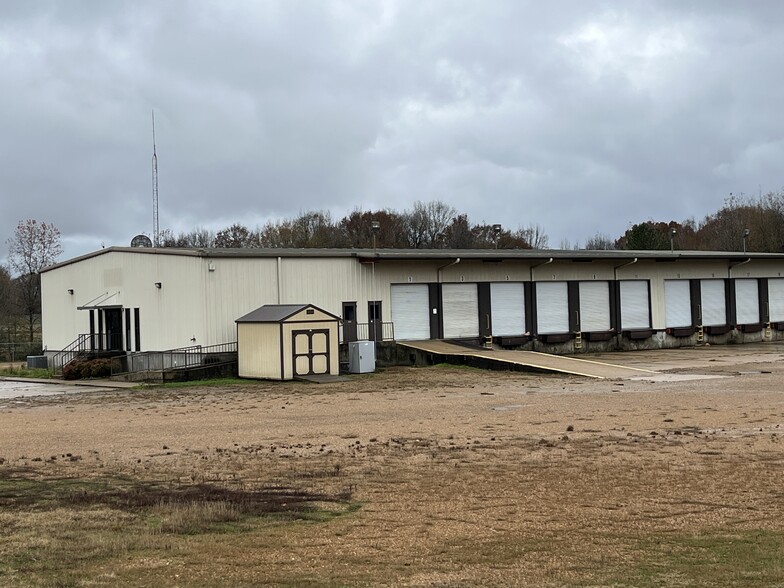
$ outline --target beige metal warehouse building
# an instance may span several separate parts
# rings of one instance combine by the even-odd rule
[[[124,352],[173,349],[237,341],[236,320],[265,304],[311,304],[342,319],[340,338],[342,342],[360,339],[390,340],[443,339],[492,341],[494,345],[559,352],[687,346],[703,341],[718,343],[784,339],[784,255],[722,252],[487,250],[313,250],[261,249],[232,250],[108,248],[55,265],[42,273],[44,343],[49,352],[65,348],[81,335],[92,345]]]

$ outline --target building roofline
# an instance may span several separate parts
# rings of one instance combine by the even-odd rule
[[[784,260],[784,253],[771,253],[716,251],[620,250],[558,250],[536,249],[377,249],[257,248],[238,249],[109,247],[76,257],[42,269],[42,273],[110,253],[125,253],[212,258],[355,258],[362,262],[378,262],[400,260],[413,261],[442,260],[459,258],[467,260],[494,261],[514,260],[523,261],[557,260],[574,261],[630,260],[634,259],[666,261],[685,260],[717,260],[738,261],[747,259]]]

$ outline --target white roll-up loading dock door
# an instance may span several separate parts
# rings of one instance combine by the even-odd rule
[[[626,280],[620,282],[621,329],[648,329],[650,325],[649,298],[649,288],[648,281],[644,280]]]
[[[690,284],[689,280],[664,280],[664,286],[665,308],[665,326],[669,328],[688,327],[692,325]]]
[[[566,282],[537,282],[536,287],[536,304],[537,334],[557,334],[569,332],[568,301],[568,290]]]
[[[476,283],[442,284],[443,320],[444,338],[478,337],[479,331],[478,291]]]
[[[586,332],[593,332],[608,331],[610,328],[610,308],[609,283],[605,281],[579,282],[580,318],[579,322],[581,331]]]
[[[780,322],[784,321],[784,278],[770,278],[768,282],[769,319],[772,322]]]
[[[709,279],[700,281],[701,299],[701,314],[703,326],[722,326],[727,323],[726,314],[725,281],[721,279]]]
[[[520,282],[490,283],[492,336],[516,336],[525,334],[526,330],[525,323],[525,301],[524,284]]]
[[[425,340],[430,339],[430,323],[429,290],[427,284],[404,284],[396,285],[392,284],[391,289],[392,316],[395,340]]]
[[[735,279],[735,297],[736,319],[736,324],[747,325],[756,324],[760,322],[758,281],[755,279]]]

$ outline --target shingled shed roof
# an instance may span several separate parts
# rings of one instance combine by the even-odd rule
[[[236,323],[279,323],[308,308],[316,309],[338,320],[338,317],[311,304],[283,304],[279,305],[265,305],[235,320]]]

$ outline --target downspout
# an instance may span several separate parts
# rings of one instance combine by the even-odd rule
[[[614,266],[614,278],[617,282],[617,270],[637,263],[638,262],[638,258],[636,257],[631,261],[623,264],[619,266]]]
[[[616,347],[620,349],[621,347],[621,335],[622,331],[620,307],[620,295],[616,300],[616,305],[615,314],[617,323],[616,326]],[[631,261],[614,267],[614,280],[617,284],[618,278],[618,270],[625,267],[638,263],[638,258],[636,257]],[[619,288],[619,286],[614,286],[614,288]],[[619,293],[619,289],[615,291]]]
[[[282,285],[281,281],[282,267],[282,259],[279,255],[277,258],[277,272],[276,276],[277,288],[277,303],[280,304],[282,303]]]
[[[739,262],[734,264],[730,263],[728,267],[728,278],[732,278],[732,272],[733,268],[749,263],[751,260],[750,256],[749,258],[744,261]]]
[[[530,272],[530,280],[532,284],[534,281],[534,269],[546,265],[553,263],[554,259],[553,256],[546,261],[539,264],[534,265],[530,266],[529,270]]]
[[[438,268],[437,271],[437,282],[441,284],[441,271],[447,268],[458,264],[461,262],[461,258],[457,257],[454,261],[447,264]]]

